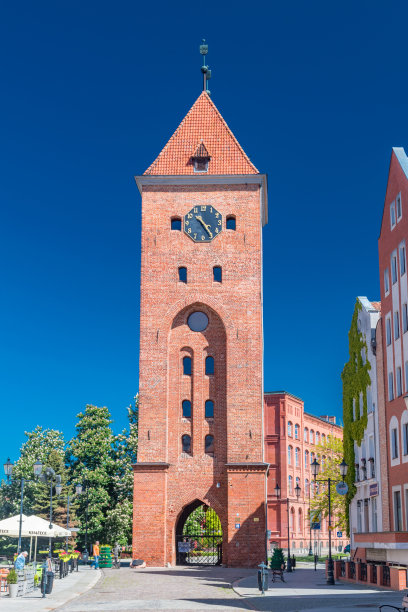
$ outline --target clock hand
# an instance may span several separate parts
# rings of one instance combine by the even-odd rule
[[[196,218],[196,219],[200,221],[200,222],[206,230],[210,237],[211,239],[213,236],[213,235],[211,231],[209,229],[209,225],[208,225],[203,221],[202,217],[197,215]]]

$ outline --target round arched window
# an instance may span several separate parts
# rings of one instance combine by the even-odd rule
[[[203,331],[207,328],[209,320],[206,314],[202,312],[198,311],[191,314],[188,318],[188,325],[192,331],[199,332]]]

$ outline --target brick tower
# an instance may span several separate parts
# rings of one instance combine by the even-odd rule
[[[222,563],[231,566],[254,566],[265,559],[265,499],[267,466],[263,458],[263,341],[262,318],[262,227],[267,221],[266,177],[258,172],[240,146],[207,93],[203,91],[155,161],[142,176],[135,177],[142,199],[141,310],[140,319],[140,408],[138,462],[134,466],[134,501],[133,556],[156,566],[178,563],[183,545],[176,546],[177,538],[190,512],[200,505],[215,510],[222,527]]]

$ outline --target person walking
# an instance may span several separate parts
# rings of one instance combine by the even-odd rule
[[[95,569],[98,569],[99,567],[99,560],[100,552],[99,545],[99,541],[96,541],[93,547],[94,565]]]
[[[121,548],[118,542],[116,542],[112,552],[113,552],[114,560],[114,562],[116,566],[120,565],[119,559]]]
[[[25,566],[26,558],[29,554],[25,551],[22,551],[17,557],[14,563],[14,566],[15,570],[23,570]]]

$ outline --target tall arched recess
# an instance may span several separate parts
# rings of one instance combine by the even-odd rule
[[[220,519],[215,511],[200,500],[195,500],[183,509],[177,521],[175,531],[176,561],[177,565],[202,565],[206,566],[213,565],[218,565],[222,563],[222,528]]]

